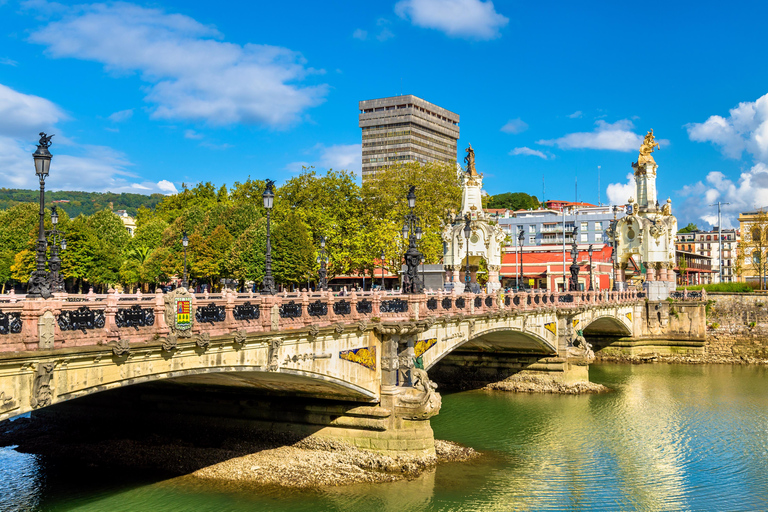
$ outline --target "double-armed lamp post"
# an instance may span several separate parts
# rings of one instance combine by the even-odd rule
[[[409,242],[407,250],[405,254],[406,272],[403,289],[404,293],[413,294],[419,294],[423,292],[424,284],[419,277],[418,272],[418,267],[421,262],[423,256],[416,246],[416,242],[422,238],[421,220],[413,213],[416,201],[415,186],[411,186],[407,195],[409,212],[405,217],[406,222],[403,227],[403,238],[407,237]]]
[[[35,166],[35,172],[39,179],[40,188],[39,205],[39,223],[38,238],[36,248],[36,268],[32,273],[29,282],[27,296],[35,298],[49,298],[51,294],[51,285],[48,272],[46,270],[46,254],[47,242],[45,237],[44,220],[44,194],[45,180],[49,173],[52,156],[48,149],[51,143],[51,137],[41,131],[38,147],[33,155]]]
[[[265,259],[265,274],[262,282],[261,295],[275,295],[276,289],[271,267],[271,222],[270,213],[273,206],[274,196],[273,187],[275,181],[267,179],[265,191],[262,195],[263,201],[263,205],[266,210],[267,216],[266,250]]]
[[[64,281],[61,275],[61,260],[59,256],[59,243],[62,250],[66,250],[66,241],[63,235],[64,233],[58,230],[58,225],[59,217],[56,206],[51,206],[51,222],[53,227],[50,233],[52,241],[51,246],[51,255],[48,263],[50,287],[52,292],[64,292]],[[59,242],[59,236],[61,236],[61,240]]]

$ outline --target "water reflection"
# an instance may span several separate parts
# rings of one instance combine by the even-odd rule
[[[592,379],[615,389],[612,393],[588,396],[548,396],[476,391],[445,396],[441,414],[432,421],[436,436],[469,445],[486,452],[486,457],[472,462],[443,465],[413,481],[297,491],[285,489],[214,485],[188,477],[166,480],[145,475],[105,474],[94,468],[66,468],[7,448],[0,450],[0,475],[4,483],[0,510],[197,510],[373,510],[378,512],[418,510],[454,511],[473,510],[760,510],[768,507],[768,375],[765,368],[720,366],[672,366],[656,364],[642,366],[598,365],[591,368]]]

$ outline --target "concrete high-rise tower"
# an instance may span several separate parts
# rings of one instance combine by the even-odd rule
[[[377,170],[402,163],[413,162],[425,163],[430,162],[453,163],[457,158],[457,141],[459,137],[459,115],[412,95],[402,95],[393,97],[359,101],[359,125],[362,130],[362,176],[363,180],[374,175]]]

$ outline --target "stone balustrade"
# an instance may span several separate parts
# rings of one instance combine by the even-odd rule
[[[240,331],[247,333],[262,333],[326,327],[331,325],[368,324],[383,322],[408,322],[438,316],[478,315],[496,311],[531,311],[541,309],[569,309],[592,305],[625,303],[640,300],[636,291],[555,292],[536,290],[528,292],[484,294],[459,294],[440,291],[414,295],[385,292],[350,292],[344,295],[332,292],[307,292],[266,295],[233,292],[192,294],[193,334],[207,333],[211,337],[227,335]],[[111,290],[106,294],[56,294],[50,300],[30,299],[12,293],[0,296],[0,352],[13,352],[58,349],[105,344],[127,338],[132,343],[152,340],[168,335],[165,294],[159,288],[154,294],[122,294]],[[53,322],[53,339],[47,344],[39,335],[41,322]],[[702,299],[702,295],[691,297],[690,291],[686,298]]]

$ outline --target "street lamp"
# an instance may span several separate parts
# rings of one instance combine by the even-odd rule
[[[326,240],[323,235],[320,240],[320,248],[319,255],[316,262],[320,264],[319,275],[319,287],[321,291],[327,291],[328,287],[327,278],[327,270],[326,266],[328,261],[325,248],[326,244]]]
[[[521,226],[518,236],[519,256],[519,273],[517,291],[519,291],[521,286],[521,282],[523,281],[524,277],[522,262],[522,258],[524,238],[524,230]]]
[[[470,227],[471,218],[468,212],[465,217],[465,226],[463,230],[466,241],[466,247],[465,276],[465,292],[469,292],[470,277],[469,270],[469,247],[471,232],[471,225]]]
[[[43,132],[41,132],[37,149],[33,155],[35,167],[35,172],[39,179],[40,188],[39,207],[39,222],[38,239],[36,249],[36,269],[32,273],[30,277],[27,296],[30,297],[49,298],[51,295],[51,286],[48,272],[46,272],[46,252],[47,244],[45,236],[44,223],[44,192],[45,180],[49,174],[50,164],[52,156],[48,149],[51,144],[51,139],[54,135],[48,136]]]
[[[571,251],[572,263],[570,267],[571,275],[570,291],[578,291],[578,282],[579,266],[577,263],[578,254],[577,241],[577,232],[578,228],[574,227],[572,238],[572,247]]]
[[[385,281],[384,277],[385,273],[384,263],[385,259],[385,252],[382,250],[380,257],[381,257],[381,291],[385,291]]]
[[[263,201],[263,205],[267,213],[267,230],[266,243],[265,266],[265,272],[262,284],[261,294],[266,295],[274,295],[276,291],[274,280],[271,267],[271,237],[270,230],[271,222],[270,213],[273,206],[274,194],[273,189],[274,181],[267,179],[265,191],[262,195]]]
[[[51,256],[49,260],[49,278],[50,288],[52,292],[64,292],[64,283],[60,273],[61,267],[61,260],[59,257],[59,236],[64,234],[57,227],[59,218],[56,206],[51,206],[51,221],[54,228],[48,232],[51,236],[52,241],[51,246]],[[66,242],[62,235],[61,245],[61,249],[66,249]]]
[[[186,230],[183,233],[182,241],[184,256],[183,274],[182,287],[187,290],[188,287],[187,264],[187,248],[189,241]]]
[[[416,246],[416,241],[422,238],[422,230],[420,225],[421,221],[413,212],[416,200],[415,190],[415,186],[410,186],[407,197],[409,212],[405,217],[406,222],[403,227],[403,232],[404,236],[408,236],[409,243],[408,248],[405,254],[406,272],[403,289],[404,293],[415,294],[419,294],[423,292],[424,285],[418,274],[418,267],[422,260],[423,256]]]
[[[588,291],[594,291],[593,284],[593,262],[592,264],[593,256],[593,246],[594,245],[590,244],[588,250],[589,261],[590,271],[590,281]]]

